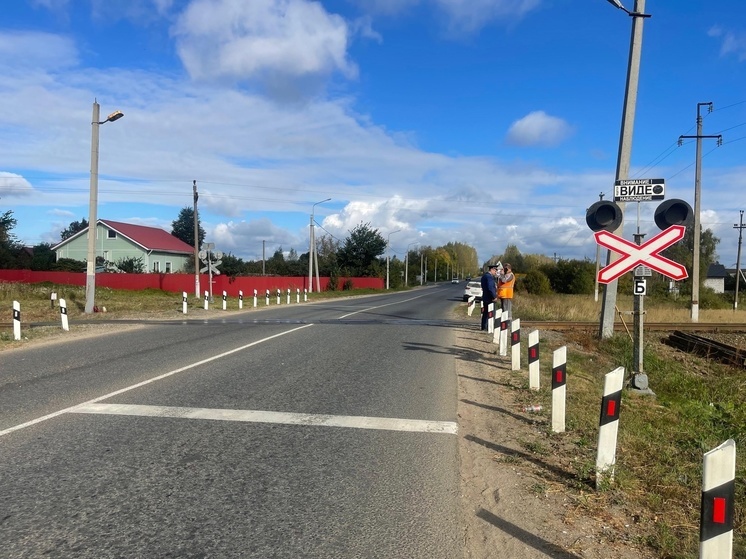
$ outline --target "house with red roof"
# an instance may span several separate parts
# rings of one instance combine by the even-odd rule
[[[173,273],[185,270],[190,258],[194,253],[194,248],[161,228],[137,225],[108,220],[98,219],[96,230],[96,258],[102,258],[107,264],[107,268],[116,268],[116,262],[125,259],[142,259],[145,271],[151,273]],[[80,231],[51,248],[56,252],[56,259],[67,258],[87,262],[88,246],[88,228]]]

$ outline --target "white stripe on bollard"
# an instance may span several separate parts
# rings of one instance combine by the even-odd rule
[[[238,295],[239,293],[239,309],[240,311],[243,307],[243,294],[242,290],[239,290]]]
[[[21,340],[21,324],[20,303],[17,301],[13,301],[13,324],[14,340]]]
[[[529,388],[533,390],[540,390],[540,373],[539,350],[539,334],[538,330],[534,330],[529,333],[528,342],[528,355],[529,377]]]
[[[187,292],[183,291],[182,294],[182,312],[183,314],[187,314],[188,305],[187,304]]]
[[[553,352],[553,358],[552,377],[551,381],[552,387],[552,431],[558,433],[565,432],[566,424],[566,346],[562,346]]]
[[[509,313],[501,310],[500,313],[500,321],[499,354],[504,357],[507,356],[508,336],[509,327],[510,327]]]
[[[700,559],[730,559],[733,555],[733,536],[734,514],[736,459],[736,443],[732,438],[705,454],[703,460],[703,475],[700,524],[700,538],[699,555]]]
[[[511,321],[511,370],[516,371],[520,370],[520,319],[517,318]]]
[[[226,310],[227,304],[227,293],[228,292],[224,291],[222,293],[222,310]]]
[[[605,375],[604,387],[600,418],[596,467],[596,488],[600,489],[605,478],[613,481],[621,399],[624,376],[624,367],[620,367]]]
[[[205,291],[204,294],[204,310],[208,310],[209,306],[209,295],[208,291]]]
[[[59,299],[60,310],[61,320],[62,329],[65,331],[69,331],[69,325],[67,311],[67,307],[65,299]]]

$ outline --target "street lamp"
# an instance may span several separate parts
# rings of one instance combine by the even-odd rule
[[[312,205],[312,211],[310,215],[310,229],[309,252],[309,265],[308,288],[309,293],[313,292],[312,286],[313,276],[313,272],[314,258],[316,261],[316,291],[320,292],[320,284],[318,263],[316,254],[314,227],[314,216],[315,206],[317,205],[331,200],[331,198],[327,198],[327,199],[317,202]]]
[[[622,180],[628,178],[631,155],[631,150],[637,95],[642,42],[643,20],[651,15],[642,13],[645,8],[645,0],[635,0],[634,11],[631,12],[624,7],[619,0],[608,0],[611,4],[625,12],[633,18],[627,75],[616,172],[616,180]],[[605,284],[601,311],[600,332],[600,338],[608,338],[613,335],[618,281]],[[618,258],[616,254],[608,250],[607,257],[607,265]],[[623,219],[618,228],[613,232],[620,237],[623,231]],[[626,203],[617,202],[623,215]]]
[[[405,287],[408,287],[408,261],[409,247],[420,244],[418,243],[420,242],[414,242],[407,245],[407,252],[405,258]]]
[[[99,125],[109,122],[113,122],[123,117],[123,113],[118,110],[112,113],[103,121],[99,121],[100,115],[100,105],[94,99],[92,114],[91,168],[90,173],[90,190],[88,236],[86,288],[86,296],[85,313],[93,313],[94,309],[95,295],[96,242],[97,224],[97,202],[98,180],[99,146]]]
[[[399,232],[402,230],[397,230],[389,233],[387,238],[386,249],[387,255],[386,278],[386,288],[388,291],[389,287],[389,248],[390,236],[395,233]]]

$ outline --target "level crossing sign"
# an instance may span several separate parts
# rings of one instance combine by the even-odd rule
[[[623,256],[598,272],[598,283],[608,284],[639,265],[644,265],[674,280],[682,280],[688,277],[687,269],[682,265],[658,254],[683,238],[686,228],[681,225],[673,225],[665,230],[639,245],[606,231],[599,231],[594,234],[597,243]]]
[[[663,200],[665,197],[665,179],[630,179],[628,180],[619,180],[615,181],[614,190],[614,202],[641,201],[648,201]]]

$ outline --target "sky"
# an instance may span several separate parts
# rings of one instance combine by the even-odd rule
[[[343,241],[357,224],[368,224],[390,242],[390,256],[403,259],[407,249],[459,242],[475,247],[480,264],[513,243],[522,253],[595,260],[597,245],[585,219],[588,206],[613,194],[633,18],[607,0],[17,0],[3,6],[0,38],[0,212],[11,210],[18,223],[13,233],[25,244],[58,243],[62,229],[89,215],[93,105],[99,102],[101,121],[118,109],[125,117],[99,125],[98,218],[170,229],[182,208],[193,206],[193,181],[197,183],[200,221],[216,249],[250,261],[270,256],[279,248],[307,253],[312,213],[317,233]],[[666,199],[681,198],[694,207],[696,140],[678,137],[696,134],[697,112],[702,112],[702,135],[722,135],[722,146],[713,138],[702,138],[701,222],[719,238],[719,262],[731,268],[737,259],[740,211],[746,208],[746,4],[741,0],[636,0],[651,17],[645,19],[629,178],[664,178]],[[652,218],[658,202],[627,203],[623,236],[631,240],[638,225],[648,238],[659,232]],[[635,10],[635,0],[620,0],[626,9]]]

